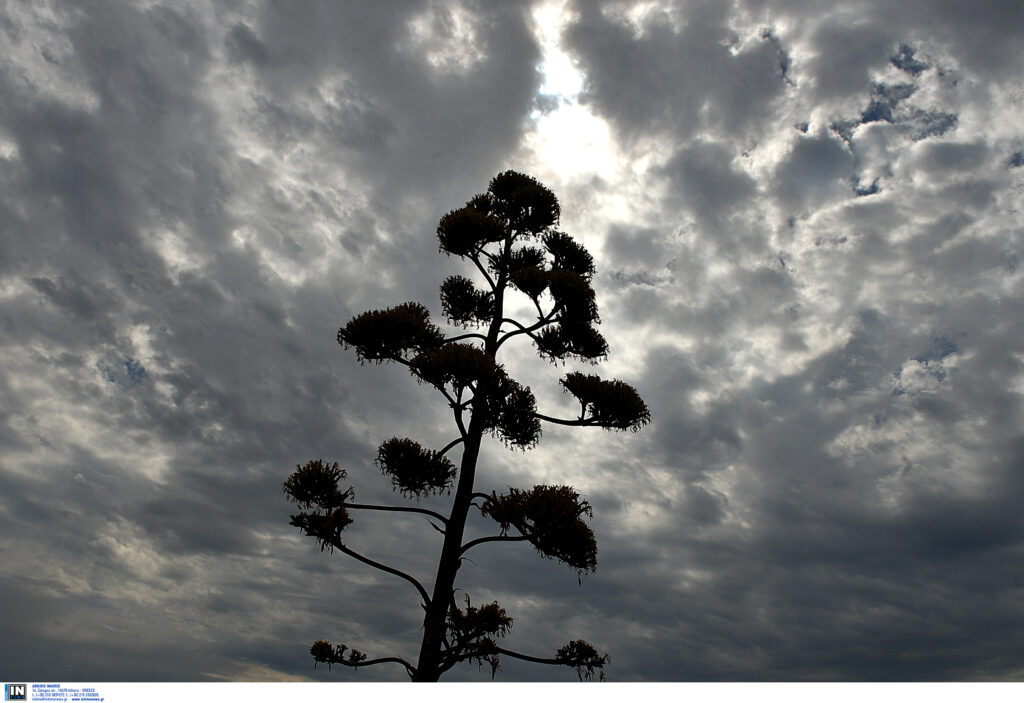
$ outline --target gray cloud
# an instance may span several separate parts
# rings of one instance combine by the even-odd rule
[[[752,177],[730,165],[732,154],[729,149],[720,144],[695,141],[671,157],[665,168],[673,187],[668,196],[669,201],[682,201],[696,217],[703,227],[717,231],[723,229],[723,220],[756,192],[756,184]]]
[[[774,191],[779,202],[796,212],[805,207],[816,208],[849,196],[849,181],[853,174],[853,158],[843,143],[827,134],[820,134],[813,137],[801,138],[796,142],[785,161],[780,164],[775,175]]]
[[[729,6],[712,2],[694,2],[677,9],[684,25],[679,29],[673,26],[672,16],[654,10],[647,15],[639,37],[629,23],[593,3],[579,3],[573,8],[580,16],[566,33],[567,45],[588,70],[584,97],[613,122],[626,139],[654,131],[686,138],[701,130],[735,136],[756,128],[769,110],[771,102],[783,92],[789,58],[769,33],[750,46],[737,46],[739,38],[727,25]]]

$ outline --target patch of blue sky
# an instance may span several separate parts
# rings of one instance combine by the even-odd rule
[[[125,390],[128,390],[137,386],[149,378],[145,369],[140,362],[126,355],[119,366],[112,366],[101,361],[97,364],[97,368],[106,380]]]

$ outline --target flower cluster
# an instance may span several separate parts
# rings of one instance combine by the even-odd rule
[[[572,357],[594,363],[608,355],[608,345],[603,336],[590,325],[564,322],[557,325],[546,328],[537,334],[536,345],[539,354],[550,359],[554,362],[568,357]]]
[[[529,176],[509,170],[494,177],[489,184],[490,203],[491,211],[507,222],[510,229],[529,235],[537,235],[558,222],[560,215],[559,203],[554,193],[533,178]]]
[[[448,652],[449,659],[456,661],[474,661],[481,666],[486,663],[491,667],[492,675],[499,669],[498,652],[494,637],[503,637],[511,628],[513,621],[496,601],[479,607],[472,606],[468,594],[465,598],[466,607],[464,611],[455,607],[454,602],[449,609],[447,623],[451,639]]]
[[[570,642],[558,650],[555,658],[558,663],[576,668],[580,680],[587,679],[592,679],[595,669],[602,669],[605,664],[609,662],[608,654],[599,655],[596,649],[583,639]],[[603,670],[599,677],[604,680]]]
[[[472,324],[476,325],[487,322],[493,317],[493,294],[477,289],[471,280],[462,276],[453,275],[446,278],[441,287],[441,302],[443,311],[450,322],[464,326]]]
[[[471,385],[492,383],[499,377],[500,369],[493,358],[477,347],[464,343],[452,343],[423,353],[410,360],[410,371],[421,380],[443,390],[448,384],[456,389],[465,388]]]
[[[356,649],[350,649],[344,644],[334,646],[327,640],[318,640],[311,646],[310,651],[314,658],[314,667],[318,663],[326,663],[330,669],[333,663],[343,664],[357,668],[360,663],[366,660],[367,655]],[[346,657],[346,651],[350,652]]]
[[[528,491],[510,488],[508,494],[499,495],[493,492],[481,508],[481,514],[490,517],[500,524],[503,533],[513,526],[532,543],[542,555],[562,561],[583,574],[596,571],[597,544],[593,533],[583,520],[582,515],[592,516],[592,507],[570,486],[538,485]]]
[[[338,484],[346,478],[346,472],[336,463],[329,465],[322,460],[314,460],[298,468],[284,483],[283,488],[290,501],[300,506],[304,511],[290,517],[290,524],[303,530],[305,534],[315,538],[321,549],[334,548],[341,545],[341,532],[352,523],[344,504],[355,496],[352,487],[342,491]]]
[[[365,312],[355,317],[339,330],[337,337],[339,343],[346,348],[354,348],[360,361],[368,360],[379,364],[388,361],[402,358],[408,352],[420,352],[437,347],[443,342],[444,336],[438,328],[430,322],[429,312],[425,306],[416,302],[409,302],[390,308]]]
[[[449,212],[441,218],[437,228],[437,234],[440,246],[440,250],[448,254],[463,257],[475,254],[480,248],[489,243],[504,240],[508,233],[500,220],[471,206]]]
[[[540,422],[534,415],[536,408],[535,396],[529,388],[520,384],[501,371],[498,384],[486,398],[483,410],[486,414],[486,425],[495,437],[511,448],[529,449],[536,445],[542,433]]]
[[[407,497],[418,497],[431,494],[439,494],[450,489],[456,474],[456,467],[448,458],[433,450],[427,449],[411,439],[394,437],[380,444],[376,461],[384,474],[390,476],[394,487]]]
[[[609,429],[629,429],[635,432],[652,420],[647,406],[633,387],[619,380],[605,381],[594,375],[586,375],[579,372],[573,372],[566,375],[560,382],[564,389],[579,399],[584,413],[589,412],[589,418],[596,424]]]
[[[545,235],[542,240],[546,248],[553,258],[552,269],[570,271],[582,277],[589,282],[595,272],[595,268],[593,258],[589,252],[569,235],[563,232],[553,231]]]

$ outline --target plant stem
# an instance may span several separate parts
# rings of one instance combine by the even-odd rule
[[[465,441],[457,488],[450,515],[448,519],[432,597],[425,614],[423,638],[413,681],[437,681],[442,673],[442,647],[445,637],[447,611],[452,600],[455,578],[461,564],[464,530],[474,493],[475,471],[485,424],[485,408],[490,390],[481,384],[475,391],[471,406],[472,412],[470,423],[465,433]],[[506,271],[501,266],[497,280],[493,282],[494,312],[483,349],[493,360],[496,355],[503,313],[503,299],[507,281]],[[511,232],[503,244],[502,256],[506,261],[511,253],[513,238]]]

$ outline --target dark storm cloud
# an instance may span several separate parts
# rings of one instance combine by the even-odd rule
[[[605,562],[672,564],[640,584],[626,568],[594,581],[599,597],[630,602],[629,614],[606,622],[606,637],[643,623],[649,639],[632,639],[625,667],[646,667],[655,678],[798,679],[967,679],[1019,677],[1020,662],[1006,653],[1019,648],[1016,561],[1022,550],[1021,522],[1010,507],[1021,493],[1017,467],[1020,442],[1019,333],[1012,324],[1020,299],[1016,260],[1022,243],[1012,215],[1020,186],[1005,179],[1020,132],[975,116],[976,100],[996,111],[983,91],[1018,91],[1020,23],[1008,30],[1006,5],[986,3],[975,14],[952,2],[925,8],[910,2],[836,6],[826,13],[810,3],[747,2],[735,13],[726,4],[672,3],[641,11],[627,3],[581,4],[564,38],[586,77],[584,96],[630,145],[657,139],[661,149],[645,187],[662,188],[693,228],[658,211],[646,225],[615,224],[604,242],[610,289],[617,291],[607,317],[677,337],[680,345],[648,349],[639,385],[657,418],[642,455],[673,477],[658,480],[652,471],[638,472],[636,491],[656,483],[666,486],[663,501],[648,502],[643,541],[618,540],[604,552]],[[749,91],[744,68],[769,36],[786,69]],[[610,525],[638,519],[623,501],[604,497]],[[659,263],[671,274],[658,285],[636,277],[635,269]],[[718,81],[693,90],[697,64]],[[715,244],[740,232],[732,251]],[[639,236],[662,231],[658,245]]]
[[[728,410],[725,403],[717,403],[712,408],[700,408],[693,400],[693,394],[705,385],[708,370],[715,367],[718,361],[712,353],[706,353],[704,359],[695,359],[667,350],[655,350],[648,359],[645,371],[649,380],[644,391],[652,406],[662,409],[655,430],[656,450],[665,453],[661,460],[684,478],[698,478],[723,468],[741,451],[743,442],[737,430],[736,420]]]
[[[927,416],[936,434],[955,433],[974,405],[971,398],[947,398],[955,408],[942,416],[932,414],[921,404],[870,391],[886,384],[892,368],[902,363],[898,348],[918,349],[919,358],[934,360],[950,357],[950,342],[909,338],[878,312],[866,312],[848,343],[797,374],[736,391],[713,413],[663,417],[673,408],[684,407],[702,385],[700,372],[685,370],[686,357],[660,354],[648,362],[649,375],[666,385],[663,391],[644,389],[668,428],[694,428],[702,417],[717,416],[718,435],[695,436],[668,465],[688,480],[701,477],[687,467],[702,466],[709,475],[735,473],[725,465],[749,460],[757,467],[723,496],[696,484],[662,513],[660,525],[644,537],[659,547],[626,554],[617,551],[626,539],[604,551],[604,563],[631,563],[648,573],[651,580],[637,581],[626,568],[584,584],[597,592],[598,610],[614,612],[611,601],[631,603],[630,611],[605,623],[605,637],[641,623],[651,637],[633,641],[617,662],[628,671],[644,666],[654,678],[755,680],[830,679],[926,679],[1001,678],[1018,665],[1005,653],[1019,646],[1020,634],[1004,611],[1020,584],[1014,564],[1021,551],[1022,523],[1012,507],[1022,486],[1015,465],[1020,440],[1001,430],[1000,451],[976,466],[992,487],[969,497],[941,480],[942,467],[892,454],[890,461],[864,463],[854,455],[837,456],[831,445],[846,432],[851,417],[864,417],[866,432],[887,443],[885,426]],[[883,499],[879,489],[888,482],[904,487],[896,503]],[[957,381],[992,362],[986,360],[957,371]],[[656,550],[661,573],[644,568]],[[994,431],[1005,406],[983,423]],[[1008,395],[987,387],[979,392],[993,399]],[[745,439],[721,440],[727,427]],[[655,438],[658,446],[672,446],[663,438]],[[652,594],[651,581],[662,585]]]
[[[338,585],[336,565],[291,534],[280,484],[290,468],[313,457],[342,458],[361,469],[360,498],[392,500],[371,462],[382,431],[402,433],[402,418],[426,417],[417,434],[425,441],[435,441],[424,392],[395,369],[366,374],[337,348],[333,331],[364,304],[367,271],[391,261],[436,257],[430,234],[442,209],[482,188],[514,145],[535,90],[537,50],[522,8],[511,3],[470,12],[469,24],[485,54],[464,73],[431,65],[408,44],[407,23],[418,13],[450,14],[446,5],[268,6],[249,17],[226,5],[218,18],[206,7],[96,3],[75,12],[62,5],[15,6],[4,11],[10,49],[0,67],[2,137],[11,146],[2,173],[5,372],[3,477],[6,533],[16,539],[10,558],[44,565],[33,583],[9,582],[13,602],[51,603],[50,611],[75,613],[75,628],[99,627],[98,641],[115,641],[86,658],[75,654],[85,641],[64,628],[18,632],[80,668],[60,675],[81,679],[199,679],[205,672],[228,675],[247,657],[272,669],[310,673],[302,642],[348,630],[370,647],[398,649],[418,628],[415,601],[401,584],[352,583],[341,621],[329,604]],[[238,153],[252,143],[285,152],[299,145],[322,151],[323,175],[346,172],[347,187],[295,186],[308,172],[275,173],[272,160]],[[421,532],[362,533],[367,550],[414,546]],[[392,295],[433,299],[437,285],[427,272],[393,284]],[[3,658],[30,679],[52,677],[31,653]],[[295,570],[336,575],[301,587],[291,582]],[[333,231],[334,243],[309,236],[319,226]],[[367,614],[373,628],[347,622],[353,612]],[[331,264],[321,276],[308,271],[326,260]],[[342,580],[370,575],[349,568]],[[168,627],[169,617],[197,627]],[[389,599],[411,604],[396,613]],[[257,614],[262,627],[241,626]]]
[[[465,184],[478,183],[493,175],[493,162],[516,148],[524,106],[532,100],[539,82],[535,67],[540,55],[527,24],[525,4],[514,2],[477,6],[427,2],[342,4],[314,1],[260,6],[254,29],[234,27],[227,41],[254,64],[260,82],[256,90],[267,89],[259,115],[268,121],[267,128],[286,129],[277,136],[285,144],[297,139],[315,141],[358,176],[380,186],[380,205],[411,190],[434,196],[436,188],[453,185],[450,178],[436,179],[437,173],[459,173]],[[345,79],[318,119],[301,113],[302,102],[316,103],[317,85],[340,72]],[[472,35],[458,35],[452,12],[464,12]],[[432,36],[421,38],[408,25],[415,18]],[[298,120],[290,130],[286,124]]]
[[[268,49],[260,40],[249,26],[240,22],[231,27],[225,38],[225,44],[228,54],[229,60],[235,63],[248,61],[255,65],[260,66],[267,63],[270,57]]]
[[[938,180],[953,174],[958,174],[975,169],[984,164],[989,155],[987,145],[980,143],[960,143],[947,141],[942,143],[928,143],[922,149],[919,156],[920,167],[928,171]]]
[[[806,207],[819,207],[829,202],[847,197],[849,193],[848,183],[853,174],[854,159],[843,143],[827,134],[820,134],[812,137],[802,137],[793,146],[786,160],[779,165],[775,174],[774,191],[780,203],[797,212]]]
[[[604,248],[610,259],[621,265],[629,267],[639,267],[647,269],[659,267],[672,251],[669,245],[670,238],[666,232],[652,228],[629,227],[619,224],[615,224],[610,227],[606,237]]]
[[[724,145],[699,141],[694,141],[671,158],[664,167],[673,186],[667,197],[670,201],[686,203],[689,211],[695,215],[702,226],[717,231],[723,228],[722,220],[741,203],[756,192],[756,182],[748,175],[731,165],[732,153]]]
[[[737,46],[738,39],[726,24],[730,10],[726,3],[704,2],[690,4],[681,12],[684,26],[677,31],[668,17],[654,9],[648,14],[649,21],[638,38],[633,28],[603,11],[600,3],[581,2],[573,6],[579,17],[565,33],[566,44],[586,70],[587,81],[583,97],[614,123],[624,139],[651,133],[667,133],[684,139],[699,131],[719,132],[731,137],[755,129],[768,113],[771,101],[783,93],[788,58],[770,33],[749,46]]]
[[[884,67],[889,61],[889,55],[897,30],[891,27],[879,27],[873,23],[841,25],[837,23],[822,22],[808,39],[816,55],[807,67],[817,95],[824,99],[844,96],[863,90],[870,86],[870,72]]]

